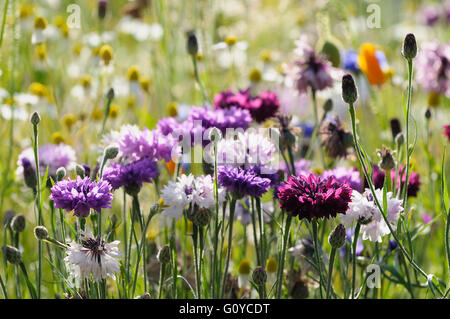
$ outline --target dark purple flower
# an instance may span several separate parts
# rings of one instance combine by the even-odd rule
[[[450,124],[448,125],[444,125],[444,129],[443,133],[447,138],[450,142]]]
[[[222,92],[214,96],[214,106],[217,110],[217,108],[221,108],[225,109],[231,107],[246,108],[250,98],[250,90],[249,88],[245,90],[241,90],[237,93],[233,93],[231,89]]]
[[[63,209],[68,212],[73,210],[75,216],[81,217],[85,217],[89,216],[90,208],[100,212],[102,208],[111,208],[111,202],[114,196],[110,192],[112,188],[108,182],[104,180],[100,180],[99,182],[93,181],[88,177],[82,179],[78,175],[76,180],[67,179],[56,183],[51,189],[51,193],[50,197],[55,203],[55,207]]]
[[[252,117],[256,122],[261,123],[274,116],[277,112],[280,107],[280,103],[276,94],[270,91],[262,91],[259,97],[254,98],[250,100],[247,106],[250,112]]]
[[[352,189],[345,184],[341,184],[332,177],[323,179],[311,173],[309,176],[290,176],[287,182],[282,185],[278,188],[278,197],[280,201],[280,207],[294,216],[298,216],[300,220],[304,218],[310,220],[313,218],[325,218],[336,217],[337,213],[345,214],[348,208],[348,205],[351,200]]]
[[[271,185],[271,179],[262,177],[255,173],[253,168],[248,169],[244,169],[236,167],[226,166],[218,166],[218,180],[219,184],[223,187],[229,192],[233,194],[237,198],[241,198],[247,195],[255,197],[261,197],[265,193],[266,193]]]
[[[158,174],[157,162],[149,158],[143,158],[143,159],[124,165],[120,163],[114,163],[105,169],[103,175],[103,179],[109,182],[114,190],[123,186],[127,189],[140,189],[143,183],[152,183],[152,181]]]
[[[410,171],[410,174],[408,182],[408,197],[416,197],[421,185],[420,179],[420,175],[414,172],[415,171]],[[385,173],[384,171],[380,169],[377,165],[373,165],[372,175],[373,177],[373,181],[375,189],[382,189],[384,185]],[[406,170],[404,166],[399,166],[399,175],[396,179],[396,171],[394,170],[391,171],[391,177],[392,181],[396,180],[396,187],[397,189],[401,187],[403,188],[404,184],[406,181]],[[368,184],[366,180],[364,181],[365,188],[368,188]],[[402,177],[400,182],[400,176]]]
[[[392,253],[398,246],[398,243],[394,240],[390,240],[389,243],[388,250],[388,254]]]

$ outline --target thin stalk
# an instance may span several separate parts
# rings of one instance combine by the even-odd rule
[[[281,294],[283,278],[285,259],[287,244],[288,239],[292,220],[292,216],[288,213],[286,219],[285,228],[284,226],[283,234],[283,238],[281,254],[280,259],[280,264],[278,269],[277,278],[276,298],[279,299],[281,298]]]
[[[22,261],[21,261],[19,265],[21,270],[22,270],[23,274],[25,278],[26,282],[30,295],[33,298],[31,299],[36,299],[36,293],[35,289],[29,279],[25,266]]]
[[[360,230],[361,224],[358,222],[355,228],[354,236],[352,246],[353,257],[352,260],[352,285],[351,298],[353,299],[355,298],[356,280],[356,251],[358,238]]]
[[[163,263],[161,263],[160,270],[159,286],[158,299],[161,299],[162,295],[162,291],[164,279],[166,265]]]
[[[326,299],[329,299],[330,289],[332,285],[332,274],[334,265],[334,261],[336,253],[336,249],[337,248],[333,247],[332,248],[330,255],[329,265],[327,286],[326,293]]]
[[[316,219],[313,219],[312,222],[313,239],[314,245],[314,252],[318,269],[319,277],[319,286],[320,294],[321,298],[323,298],[322,285],[323,287],[321,264],[320,248],[318,240],[318,223]]]
[[[406,212],[407,200],[407,193],[408,185],[410,170],[410,162],[409,141],[409,122],[411,102],[412,86],[412,71],[413,73],[412,64],[412,60],[408,60],[408,95],[407,99],[406,122],[406,141],[405,145],[406,155],[406,173],[403,194],[403,206]]]
[[[227,254],[225,262],[225,266],[223,274],[222,287],[221,297],[223,298],[224,295],[226,282],[228,273],[229,263],[230,258],[231,254],[232,239],[233,231],[234,216],[236,203],[236,199],[233,197],[231,200],[230,207],[229,226],[228,243],[227,250]]]

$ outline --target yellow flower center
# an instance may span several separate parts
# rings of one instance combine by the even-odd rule
[[[44,30],[47,26],[48,23],[46,19],[42,17],[36,17],[34,22],[34,26],[36,29],[40,29]]]
[[[238,270],[239,272],[239,274],[248,275],[250,272],[250,262],[246,259],[245,259],[240,262]]]

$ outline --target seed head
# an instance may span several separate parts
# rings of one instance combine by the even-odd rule
[[[346,236],[346,232],[345,228],[343,224],[340,224],[336,226],[336,227],[330,234],[328,240],[331,246],[335,248],[339,248],[343,246],[345,243]]]
[[[258,266],[253,270],[252,277],[253,281],[256,285],[261,286],[262,286],[266,283],[267,279],[267,274],[263,267],[259,266]]]

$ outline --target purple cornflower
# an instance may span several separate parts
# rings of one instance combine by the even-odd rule
[[[259,97],[252,99],[248,105],[248,108],[250,112],[252,117],[256,122],[261,123],[274,116],[278,111],[280,107],[280,103],[276,93],[269,91],[262,91]]]
[[[302,175],[310,176],[308,175],[311,174],[310,166],[311,162],[312,161],[306,160],[302,158],[303,159],[300,159],[295,162],[294,163],[295,168],[295,172],[297,176]],[[289,165],[289,170],[285,162],[280,162],[280,168],[287,172],[289,172],[291,168]]]
[[[420,179],[420,175],[413,171],[410,171],[410,174],[408,182],[408,197],[416,197],[421,185]],[[384,171],[380,169],[377,165],[373,165],[372,175],[373,177],[373,182],[375,189],[382,189],[384,185],[385,173]],[[396,180],[396,187],[397,189],[401,187],[403,188],[404,184],[406,181],[406,170],[404,166],[399,166],[399,176],[396,177],[396,171],[394,170],[391,171],[391,176],[392,182]],[[364,182],[365,188],[367,188],[368,184],[366,180]],[[399,180],[401,175],[401,181]]]
[[[111,202],[114,196],[110,192],[112,188],[110,184],[107,181],[101,180],[99,182],[93,181],[88,177],[82,179],[78,175],[76,180],[67,179],[56,183],[51,189],[51,194],[49,198],[55,202],[55,207],[63,209],[69,212],[73,210],[75,216],[81,217],[85,217],[89,216],[90,208],[100,212],[102,208],[111,208]]]
[[[432,26],[434,25],[438,22],[440,18],[440,13],[441,11],[437,6],[429,5],[423,8],[421,13],[422,15],[423,22],[428,26]]]
[[[297,90],[301,93],[307,92],[308,88],[310,88],[315,91],[320,91],[333,86],[333,78],[332,76],[333,68],[330,62],[323,57],[316,54],[316,53],[308,43],[306,37],[302,37],[300,40],[296,41],[297,48],[296,51],[300,58],[293,63],[292,68],[289,72],[296,84]]]
[[[38,147],[39,165],[40,174],[43,176],[48,168],[48,176],[55,177],[57,169],[61,167],[71,170],[74,166],[76,159],[75,152],[71,146],[62,143],[57,145],[53,144],[49,144]],[[23,151],[19,156],[17,163],[19,172],[17,172],[19,176],[23,171],[23,159],[27,159],[31,165],[33,169],[36,169],[34,153],[32,148],[28,148]]]
[[[362,241],[360,237],[358,237],[356,248],[356,254],[357,256],[361,256],[364,249],[364,246]],[[352,244],[354,235],[354,229],[352,228],[347,228],[346,233],[346,241],[350,244]],[[341,246],[340,252],[341,256],[345,258],[346,254],[346,248],[344,245],[342,248]]]
[[[361,71],[359,67],[358,60],[358,53],[353,50],[349,50],[344,53],[342,64],[343,65],[343,69],[354,72],[359,72]]]
[[[363,186],[359,171],[355,168],[338,167],[331,170],[326,170],[321,174],[322,178],[327,178],[333,175],[337,181],[341,183],[346,183],[353,189],[360,192],[362,191],[362,186]]]
[[[262,177],[255,173],[254,169],[243,169],[238,167],[224,166],[218,166],[218,183],[223,187],[229,192],[232,193],[235,198],[241,198],[245,196],[261,197],[265,193],[267,192],[271,184],[271,179]]]
[[[336,217],[337,213],[345,214],[351,201],[351,197],[352,189],[345,184],[341,184],[332,177],[323,179],[311,173],[309,176],[290,176],[287,182],[282,185],[278,188],[278,197],[280,201],[280,207],[285,210],[293,216],[298,216],[299,220],[305,218],[309,220],[316,218],[325,218]]]
[[[124,165],[120,163],[114,163],[106,168],[103,174],[103,179],[109,182],[114,190],[124,186],[127,193],[131,193],[138,192],[142,186],[143,183],[152,183],[152,181],[158,174],[157,162],[149,158],[144,158],[137,161],[129,163]]]
[[[423,44],[415,63],[416,74],[415,78],[418,83],[425,91],[437,93],[450,97],[450,45],[440,45],[436,42],[429,42]]]
[[[450,124],[448,125],[444,125],[444,129],[443,133],[447,138],[450,142]]]
[[[214,106],[217,110],[217,108],[224,108],[224,109],[232,107],[247,108],[248,103],[250,98],[250,90],[249,88],[245,90],[239,90],[238,93],[234,93],[231,89],[222,92],[214,96]]]

